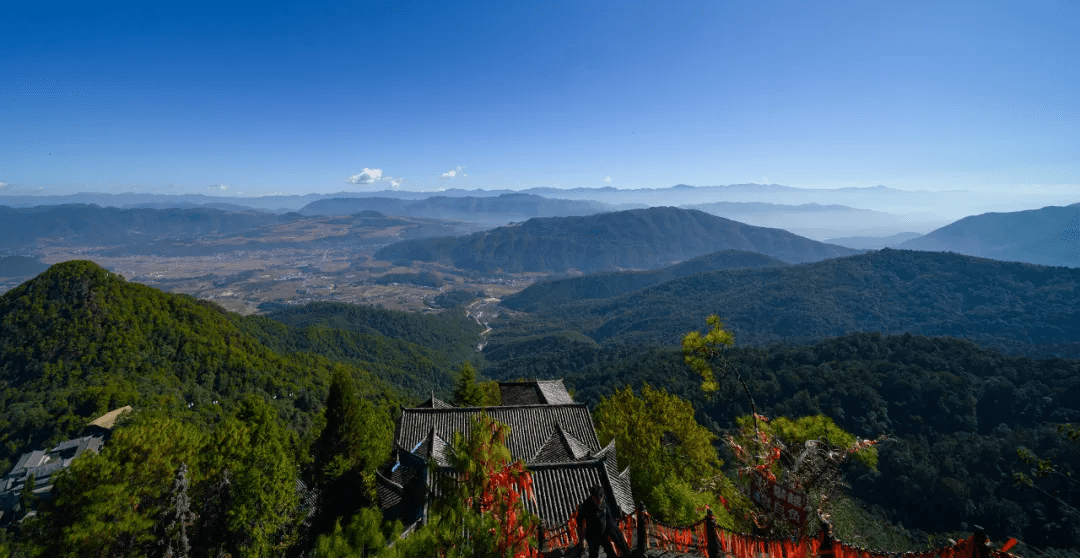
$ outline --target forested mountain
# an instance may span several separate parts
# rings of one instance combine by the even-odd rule
[[[758,253],[733,250],[727,250],[696,257],[675,265],[651,271],[598,273],[578,277],[538,282],[502,300],[503,305],[514,310],[533,311],[545,306],[557,305],[578,300],[607,298],[667,281],[701,272],[728,269],[756,268],[788,265],[784,262]]]
[[[44,273],[0,296],[0,469],[8,470],[17,454],[55,442],[78,432],[89,420],[110,409],[128,405],[142,409],[156,408],[204,422],[215,422],[236,401],[253,393],[271,401],[283,419],[300,433],[308,431],[325,399],[329,376],[334,368],[344,366],[369,397],[397,400],[399,391],[418,396],[434,389],[446,394],[451,384],[450,372],[462,358],[461,342],[471,348],[476,325],[372,310],[346,311],[320,307],[281,312],[281,320],[297,322],[295,326],[261,316],[243,317],[185,295],[168,294],[124,279],[86,260],[56,264]],[[434,350],[393,337],[408,330],[413,339],[439,347]]]
[[[167,209],[122,209],[92,205],[74,204],[16,209],[0,206],[0,248],[10,249],[35,246],[39,240],[62,242],[71,245],[83,245],[145,242],[164,237],[214,235],[233,233],[279,222],[283,217],[272,214],[253,211],[233,212],[207,208]]]
[[[1015,450],[1023,446],[1052,461],[1062,474],[1080,474],[1080,445],[1057,433],[1053,424],[1080,421],[1080,360],[1010,358],[959,339],[859,333],[827,340],[811,346],[735,347],[724,352],[729,370],[740,370],[754,396],[759,414],[796,417],[825,413],[847,431],[868,439],[885,434],[891,438],[880,446],[879,474],[864,472],[853,478],[854,496],[885,511],[891,522],[930,532],[971,529],[977,523],[998,536],[1016,536],[1036,546],[1080,547],[1080,519],[1067,506],[1080,500],[1080,487],[1059,477],[1037,480],[1035,489],[1014,484],[1013,472],[1030,473],[1031,466],[1020,461]],[[700,388],[701,378],[686,366],[679,346],[608,345],[570,343],[545,350],[535,345],[518,352],[490,354],[485,374],[495,378],[563,377],[579,401],[594,405],[623,385],[662,387],[694,404],[699,420],[720,432],[733,427],[735,418],[751,413],[750,402],[731,373],[718,377],[722,391],[710,399]],[[684,329],[693,329],[698,323],[686,322]]]
[[[503,341],[516,342],[517,337],[567,330],[578,331],[601,343],[613,341],[677,343],[689,324],[703,324],[709,314],[719,315],[741,343],[757,344],[809,342],[831,336],[857,332],[904,333],[958,336],[1011,353],[1068,356],[1080,354],[1080,269],[1048,267],[995,261],[952,254],[884,249],[877,252],[802,265],[707,272],[681,278],[606,299],[547,305],[541,299],[532,302],[537,312],[492,323],[491,349]]]
[[[305,215],[350,215],[366,210],[374,210],[385,214],[485,222],[494,224],[525,220],[534,217],[556,217],[593,214],[612,210],[614,206],[589,200],[568,200],[547,198],[535,195],[516,193],[505,193],[497,196],[487,197],[466,196],[462,197],[434,196],[418,200],[388,197],[334,198],[315,201],[302,208],[299,212]]]
[[[462,237],[413,240],[396,243],[379,250],[374,257],[390,261],[404,259],[448,262],[459,268],[483,271],[524,272],[609,271],[623,269],[651,269],[720,250],[738,250],[756,252],[790,263],[807,262],[854,254],[854,250],[818,242],[781,230],[750,226],[697,211],[665,207],[604,213],[582,217],[535,218],[518,225],[502,227]]]
[[[966,217],[922,236],[905,242],[898,247],[903,249],[945,251],[1000,260],[1025,262],[1046,265],[1080,267],[1080,203],[1062,207],[1054,206],[1033,210],[1003,213],[988,213]]]

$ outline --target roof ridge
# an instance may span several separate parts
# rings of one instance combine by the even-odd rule
[[[431,407],[409,407],[401,409],[403,413],[407,411],[444,412],[479,411],[506,409],[541,408],[566,407],[587,407],[586,403],[578,403],[535,404],[505,405],[482,407],[449,407],[445,408]]]

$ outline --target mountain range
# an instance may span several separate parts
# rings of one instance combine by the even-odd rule
[[[435,196],[420,200],[409,200],[389,197],[333,198],[315,201],[298,210],[302,215],[350,215],[366,210],[374,210],[385,214],[457,220],[474,222],[479,221],[495,225],[524,220],[534,217],[555,217],[585,215],[611,211],[617,208],[609,204],[586,200],[564,200],[519,193],[506,193],[490,197],[467,196],[463,197]]]
[[[407,260],[449,263],[459,268],[490,272],[584,272],[626,269],[651,269],[716,251],[729,249],[757,252],[792,264],[854,254],[856,250],[821,243],[781,230],[750,226],[697,211],[667,207],[655,207],[578,217],[535,218],[518,225],[500,227],[466,236],[410,240],[392,244],[376,252],[375,258],[388,261]]]
[[[902,243],[898,247],[904,249],[935,251],[945,251],[1006,261],[1020,261],[1045,265],[1079,267],[1080,263],[1080,203],[1067,206],[1050,206],[1039,209],[1005,213],[988,213],[966,217],[922,236]]]
[[[884,249],[876,252],[804,264],[703,272],[602,299],[567,297],[565,289],[536,288],[544,297],[525,291],[509,300],[511,306],[535,309],[532,313],[508,317],[492,323],[491,348],[496,352],[501,341],[542,334],[573,331],[597,343],[677,343],[688,330],[703,327],[707,315],[718,315],[740,343],[756,345],[809,342],[855,332],[905,333],[962,337],[1004,352],[1034,356],[1079,356],[1080,346],[1080,269],[1003,262],[947,253]],[[598,283],[611,282],[616,286],[592,285],[592,290],[618,292],[621,277],[611,274],[592,280]]]

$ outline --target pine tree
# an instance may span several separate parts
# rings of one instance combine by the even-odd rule
[[[460,370],[453,394],[453,403],[459,407],[477,407],[483,404],[485,399],[484,394],[477,382],[477,373],[474,367],[469,362],[465,362],[462,366]]]
[[[188,467],[186,463],[181,463],[177,470],[173,484],[170,490],[170,502],[163,519],[165,524],[165,537],[163,542],[166,546],[165,554],[166,558],[186,558],[191,553],[191,547],[187,533],[187,526],[193,523],[194,517],[190,508],[190,498],[188,494],[189,485],[188,478]]]

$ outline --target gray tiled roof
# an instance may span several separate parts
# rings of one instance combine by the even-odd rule
[[[526,501],[526,508],[540,518],[546,526],[555,527],[564,524],[582,502],[589,497],[591,487],[598,484],[604,487],[607,501],[611,507],[613,515],[619,517],[633,512],[633,501],[628,484],[624,487],[609,475],[609,457],[575,462],[536,464],[529,466],[533,480],[533,486],[536,502]]]
[[[573,404],[574,402],[561,380],[539,380],[516,382],[500,382],[499,385],[502,404],[507,406],[528,405],[546,405]]]
[[[571,404],[575,402],[565,387],[562,380],[545,380],[537,381],[537,384],[544,397],[546,404]]]
[[[580,441],[565,432],[561,425],[556,423],[554,430],[538,452],[531,459],[525,460],[529,463],[547,463],[577,461],[587,457],[590,453],[590,448]]]
[[[434,426],[427,436],[413,449],[412,453],[421,458],[427,460],[434,458],[437,464],[441,467],[447,467],[450,465],[447,457],[447,442],[437,434]]]
[[[435,397],[433,391],[432,391],[429,399],[418,405],[418,407],[423,408],[454,408],[454,406],[439,399]]]
[[[451,409],[423,408],[404,409],[398,425],[395,442],[403,448],[411,449],[428,436],[433,429],[444,440],[451,439],[454,432],[468,433],[473,417],[484,411],[491,418],[511,427],[506,444],[514,459],[528,460],[536,455],[559,423],[567,433],[594,452],[600,449],[589,410],[582,404],[562,405],[505,406],[482,408],[455,408]]]

